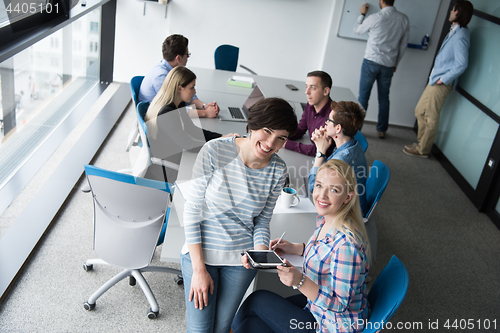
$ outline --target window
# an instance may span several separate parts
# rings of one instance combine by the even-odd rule
[[[75,0],[32,0],[28,1],[24,0],[3,0],[0,5],[0,47],[14,40],[21,39],[25,39],[25,32],[31,32],[51,21],[55,25],[69,18],[68,10],[76,5],[79,1]]]
[[[52,150],[59,146],[67,133],[87,110],[87,106],[98,98],[101,89],[97,86],[100,78],[107,82],[112,82],[112,71],[100,71],[101,63],[113,64],[113,48],[107,46],[114,44],[114,26],[116,11],[116,0],[87,0],[88,7],[76,6],[79,0],[45,0],[54,3],[58,1],[68,1],[66,8],[72,8],[72,18],[62,34],[65,17],[59,17],[40,27],[40,21],[24,19],[23,24],[31,29],[20,34],[12,33],[13,28],[8,21],[6,26],[0,25],[0,84],[0,119],[3,126],[0,136],[0,215],[52,154]],[[7,244],[12,253],[0,279],[0,294],[4,295],[7,287],[14,279],[19,270],[28,259],[28,255],[37,245],[48,225],[48,220],[42,218],[31,220],[36,227],[31,230],[30,237],[26,238],[24,222],[8,220],[0,225],[0,242],[2,246]],[[99,58],[99,54],[86,52],[85,45],[90,39],[90,31],[84,28],[79,31],[72,26],[75,22],[82,27],[88,27],[90,21],[100,23],[102,13],[110,24],[108,29],[99,32],[107,42],[104,46],[103,60]],[[80,53],[72,52],[74,38],[79,39]],[[57,47],[51,49],[51,37],[58,37]],[[101,36],[93,33],[92,38],[99,43]],[[13,44],[17,45],[14,56],[10,51]],[[0,17],[4,17],[1,7],[3,2],[0,2]],[[56,40],[52,39],[52,43],[56,47]],[[46,28],[53,32],[50,36]],[[50,67],[52,61],[56,66]]]
[[[85,94],[90,89],[98,82],[99,65],[98,42],[95,35],[88,33],[77,33],[87,40],[91,49],[91,53],[65,52],[64,47],[81,48],[82,39],[76,40],[72,38],[73,29],[72,25],[76,23],[88,25],[90,15],[86,15],[71,24],[36,43],[2,63],[1,67],[6,69],[1,72],[0,81],[11,82],[12,90],[2,90],[6,85],[0,85],[0,94],[2,102],[0,106],[0,119],[7,115],[0,137],[9,134],[0,145],[0,189],[32,153],[65,117]],[[63,67],[65,62],[64,57],[67,53],[71,58],[68,68]],[[62,29],[68,29],[72,33],[66,36]],[[63,42],[63,38],[69,38],[68,42]],[[63,93],[63,88],[68,91]],[[99,7],[96,11],[101,12]]]
[[[3,1],[1,1],[0,4],[0,28],[2,28],[9,24],[9,21],[7,13],[5,9],[5,6]]]

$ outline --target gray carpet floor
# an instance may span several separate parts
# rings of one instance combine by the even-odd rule
[[[457,319],[458,330],[451,327],[450,331],[463,332],[495,331],[483,329],[483,324],[489,322],[500,330],[500,282],[498,278],[500,254],[500,232],[485,214],[479,213],[433,156],[426,160],[402,154],[403,146],[416,140],[412,129],[391,127],[385,139],[376,138],[375,125],[367,123],[362,129],[369,143],[367,154],[368,165],[377,159],[387,164],[391,171],[391,180],[374,214],[378,233],[377,260],[372,267],[370,274],[374,280],[393,254],[407,266],[410,279],[409,289],[405,300],[391,321],[394,331],[421,332],[444,332],[446,321],[451,325]],[[92,247],[93,236],[92,205],[90,195],[79,191],[83,179],[72,194],[21,274],[0,305],[0,332],[186,332],[183,287],[174,284],[172,275],[157,273],[145,273],[146,277],[160,305],[160,316],[154,321],[145,317],[149,306],[139,286],[131,287],[126,280],[120,282],[100,298],[94,311],[85,311],[82,304],[87,298],[119,270],[111,267],[95,266],[92,272],[84,272],[82,265],[86,259],[95,257]],[[129,107],[100,151],[93,164],[112,170],[117,170],[130,167],[137,152],[125,153],[125,143],[135,116],[133,108]],[[473,321],[474,330],[459,329],[462,319]],[[152,264],[163,265],[159,260],[162,245],[157,249]],[[406,329],[396,329],[397,324]]]

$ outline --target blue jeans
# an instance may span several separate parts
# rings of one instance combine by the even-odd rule
[[[359,88],[359,94],[358,101],[366,111],[368,108],[368,102],[373,84],[376,79],[377,83],[378,97],[379,109],[377,127],[377,132],[386,132],[388,128],[389,114],[389,94],[391,82],[394,71],[394,67],[386,67],[369,60],[364,59],[362,64]]]
[[[233,333],[253,333],[292,332],[296,333],[301,332],[315,332],[314,326],[318,324],[310,311],[304,308],[307,302],[306,296],[300,294],[286,298],[286,299],[268,290],[257,290],[250,295],[241,306],[231,326]]]
[[[251,282],[255,276],[258,270],[249,270],[241,266],[214,266],[206,265],[206,269],[212,278],[214,283],[214,289],[213,294],[209,294],[208,301],[208,305],[201,310],[194,307],[194,302],[189,300],[189,296],[193,272],[191,260],[189,253],[181,255],[181,265],[184,285],[188,332],[227,333],[230,331],[230,326],[235,314],[246,291]]]

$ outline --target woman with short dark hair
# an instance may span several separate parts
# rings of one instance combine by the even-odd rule
[[[257,271],[244,269],[241,262],[241,252],[252,249],[267,250],[270,242],[270,232],[269,223],[278,197],[284,185],[287,172],[286,164],[276,153],[285,143],[288,137],[296,131],[297,119],[294,111],[290,104],[280,98],[267,98],[256,103],[249,110],[247,131],[251,134],[247,137],[220,138],[207,142],[199,152],[193,170],[193,177],[184,208],[184,226],[186,241],[181,257],[181,264],[184,281],[188,332],[229,332],[231,323],[244,294]]]

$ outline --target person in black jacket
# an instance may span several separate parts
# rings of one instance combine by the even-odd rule
[[[195,88],[196,78],[195,74],[184,66],[177,66],[169,72],[160,90],[153,100],[144,118],[147,126],[147,138],[151,151],[152,157],[176,164],[180,163],[182,152],[185,151],[198,152],[206,142],[223,136],[219,133],[213,132],[201,128],[195,125],[189,114],[189,110],[188,105],[196,91]],[[176,172],[167,171],[172,174],[167,177],[172,182],[176,177]],[[239,136],[237,133],[229,133],[224,137]],[[163,167],[164,178],[167,179],[166,171]]]
[[[189,110],[186,108],[195,94],[196,75],[190,70],[183,66],[176,66],[168,74],[160,90],[151,103],[149,107],[144,120],[152,124],[152,131],[148,135],[154,137],[157,132],[158,117],[176,110],[175,114],[169,114],[168,120],[171,125],[169,127],[172,129],[179,129],[171,124],[180,125],[188,135],[196,137],[200,129],[184,116],[183,111],[187,114]],[[226,137],[237,136],[237,133],[230,133],[226,135],[201,129],[205,138],[205,142],[222,136]]]

